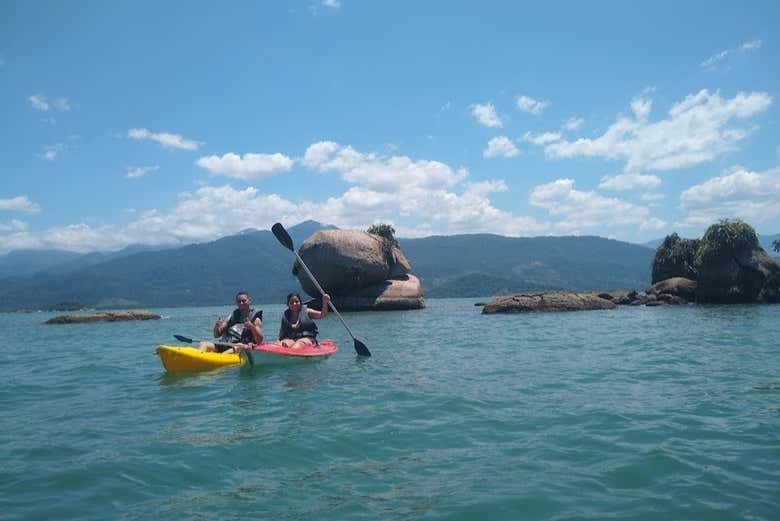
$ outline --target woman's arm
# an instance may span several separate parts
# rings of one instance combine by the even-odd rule
[[[329,294],[323,294],[322,299],[322,309],[320,310],[312,309],[307,307],[309,317],[313,319],[323,319],[327,316],[330,299]]]

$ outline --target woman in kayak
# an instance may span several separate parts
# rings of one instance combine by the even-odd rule
[[[218,338],[219,342],[201,342],[200,349],[204,351],[235,352],[235,348],[223,345],[219,343],[254,344],[259,344],[263,343],[262,311],[255,311],[250,305],[252,301],[250,296],[246,291],[241,291],[236,294],[236,308],[229,317],[218,319],[213,328],[214,338]]]
[[[316,337],[318,333],[318,329],[314,321],[316,319],[324,319],[327,315],[330,298],[328,294],[324,294],[322,298],[322,310],[310,309],[301,303],[300,294],[292,293],[287,296],[287,308],[283,313],[279,335],[279,341],[283,346],[295,349],[317,344]]]

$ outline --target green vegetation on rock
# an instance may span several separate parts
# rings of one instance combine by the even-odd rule
[[[696,257],[696,265],[698,266],[726,255],[732,255],[737,251],[743,249],[760,248],[758,238],[754,229],[748,224],[738,219],[732,220],[724,219],[709,227],[702,238]]]
[[[399,245],[395,237],[395,229],[391,225],[384,223],[378,223],[372,225],[367,229],[367,233],[381,237],[390,241],[392,245]]]
[[[696,269],[695,264],[697,253],[699,249],[701,240],[697,239],[681,239],[677,233],[673,233],[666,237],[661,245],[657,248],[653,262],[652,275],[652,282],[655,283],[659,281],[674,277],[682,277],[694,280],[696,279]]]

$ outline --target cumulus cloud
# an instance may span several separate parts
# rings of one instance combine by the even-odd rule
[[[495,108],[492,103],[489,102],[485,104],[475,104],[470,106],[472,115],[480,124],[491,128],[499,128],[503,125],[501,120],[497,114]]]
[[[559,140],[562,138],[562,134],[555,132],[546,132],[539,134],[535,134],[529,131],[524,134],[522,138],[524,141],[532,143],[536,145],[545,145]]]
[[[514,236],[541,233],[549,229],[549,225],[524,216],[517,216],[494,207],[489,198],[489,194],[506,190],[506,184],[500,180],[490,180],[473,183],[466,182],[468,172],[464,169],[456,169],[438,161],[418,160],[403,156],[388,156],[360,152],[351,147],[327,141],[311,144],[300,164],[319,172],[337,172],[344,181],[353,185],[341,196],[331,198],[316,209],[311,218],[322,221],[322,215],[329,216],[327,222],[346,227],[361,227],[376,220],[389,220],[388,215],[414,224],[393,223],[399,235],[410,237],[436,233],[468,233],[490,231]],[[301,205],[304,210],[309,207]]]
[[[427,189],[442,187],[451,187],[462,181],[468,175],[465,169],[453,169],[444,163],[430,160],[414,160],[405,156],[385,156],[374,153],[363,154],[350,146],[342,146],[334,142],[325,141],[313,144],[308,148],[302,161],[303,166],[321,172],[339,172],[343,180],[375,190],[394,191],[402,187],[416,187]]]
[[[563,129],[569,131],[576,131],[580,128],[584,121],[584,118],[569,118],[563,125]]]
[[[70,111],[71,109],[69,102],[66,98],[49,99],[45,96],[41,94],[36,94],[28,97],[28,100],[33,108],[40,111],[48,111],[53,110],[66,111]]]
[[[512,141],[507,136],[500,136],[490,139],[483,153],[483,157],[487,158],[500,157],[508,157],[506,158],[516,157],[519,153],[519,151]]]
[[[0,199],[0,211],[13,211],[27,213],[38,213],[40,210],[40,206],[32,201],[25,195],[6,199]]]
[[[17,233],[24,232],[28,229],[28,225],[26,222],[15,219],[13,219],[7,223],[0,223],[0,233]]]
[[[636,205],[616,198],[605,197],[593,191],[585,191],[575,190],[573,179],[559,179],[552,182],[534,187],[530,199],[531,204],[546,209],[550,215],[561,218],[554,227],[560,232],[577,232],[583,229],[606,226],[611,227],[632,226],[649,227],[657,227],[661,221],[650,216],[648,207]]]
[[[130,179],[135,179],[143,177],[149,173],[157,171],[160,167],[155,165],[156,166],[138,167],[127,167],[126,177]]]
[[[129,130],[127,134],[129,138],[136,140],[150,140],[158,143],[166,148],[171,148],[187,150],[197,150],[202,143],[194,140],[187,139],[179,134],[164,133],[154,133],[145,128],[134,128]]]
[[[602,189],[620,191],[640,189],[654,189],[661,185],[661,179],[654,175],[630,174],[620,174],[613,176],[606,176],[602,178],[598,188]]]
[[[730,99],[721,97],[719,92],[710,93],[705,89],[671,106],[665,119],[655,122],[647,121],[651,106],[648,99],[638,98],[632,101],[633,117],[620,116],[601,136],[593,139],[583,138],[572,141],[562,140],[546,145],[545,152],[549,157],[568,158],[580,156],[601,157],[609,159],[625,159],[625,173],[636,173],[649,170],[662,171],[684,168],[711,161],[719,156],[736,149],[738,145],[748,134],[750,130],[732,125],[735,120],[745,120],[767,109],[773,103],[769,93],[761,92],[739,93]]]
[[[686,189],[680,196],[681,208],[688,213],[679,226],[704,226],[723,218],[740,218],[749,222],[762,223],[780,216],[780,207],[776,204],[780,197],[780,167],[761,172],[750,171],[742,167],[736,167],[732,170]]]
[[[23,229],[9,234],[0,234],[0,254],[15,249],[36,249],[49,248],[85,252],[99,250],[115,250],[132,244],[175,245],[213,240],[249,227],[267,229],[275,222],[282,220],[289,221],[297,218],[298,205],[274,195],[261,194],[252,186],[241,191],[228,186],[217,187],[205,186],[192,193],[182,193],[176,207],[167,212],[153,210],[145,212],[134,221],[124,226],[92,226],[83,223],[54,227],[39,233],[33,233]]]
[[[256,178],[269,177],[278,173],[291,170],[294,160],[280,153],[266,154],[247,153],[242,156],[232,153],[228,153],[220,157],[215,155],[203,157],[196,161],[196,165],[207,170],[213,175],[221,175],[246,180]]]
[[[539,101],[532,98],[528,96],[522,95],[516,99],[517,108],[522,111],[530,113],[534,115],[540,115],[546,108],[551,103],[548,101]]]

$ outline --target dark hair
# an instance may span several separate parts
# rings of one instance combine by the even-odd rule
[[[248,292],[241,290],[243,291],[240,291],[236,294],[235,299],[237,300],[240,295],[246,295],[250,300],[251,298],[251,297]]]
[[[290,300],[294,297],[298,297],[299,301],[303,301],[302,300],[300,296],[297,292],[293,292],[288,294],[286,300],[286,304],[290,305],[289,304]]]

